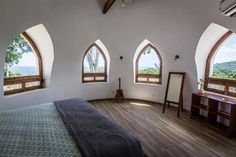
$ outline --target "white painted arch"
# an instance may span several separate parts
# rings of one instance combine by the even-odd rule
[[[29,35],[36,45],[39,50],[40,53],[42,58],[43,68],[43,74],[45,81],[45,87],[49,87],[50,83],[51,75],[53,66],[54,58],[54,49],[52,40],[47,30],[43,24],[39,24],[26,30],[25,32]]]
[[[111,61],[109,53],[106,47],[100,39],[97,39],[94,43],[98,46],[100,47],[104,54],[107,62],[107,84],[109,82],[109,78],[110,68],[110,63]]]
[[[212,49],[215,45],[220,39],[223,35],[229,31],[228,29],[224,27],[214,23],[213,23],[208,26],[208,27],[204,32],[201,37],[198,43],[197,50],[196,48],[195,60],[197,71],[198,80],[203,79],[204,79],[205,75],[205,71],[206,67],[207,58]]]

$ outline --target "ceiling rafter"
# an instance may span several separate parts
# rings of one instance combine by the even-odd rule
[[[103,12],[105,15],[107,13],[116,0],[106,0],[104,5]]]

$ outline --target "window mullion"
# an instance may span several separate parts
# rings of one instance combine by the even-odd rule
[[[225,95],[228,95],[229,93],[229,82],[224,82],[225,88]]]

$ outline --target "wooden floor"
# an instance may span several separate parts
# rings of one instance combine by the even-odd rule
[[[119,104],[115,103],[111,100],[102,101],[92,101],[91,103],[101,112],[105,115],[111,118],[119,124],[133,135],[140,140],[144,151],[149,157],[192,157],[190,156],[199,157],[236,157],[236,139],[228,139],[222,136],[201,123],[196,121],[189,118],[189,113],[187,112],[181,113],[181,117],[178,119],[176,116],[176,108],[169,108],[165,114],[162,114],[162,106],[158,104],[144,102],[142,101],[127,101],[123,103]]]

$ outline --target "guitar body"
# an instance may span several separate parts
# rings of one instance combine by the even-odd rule
[[[124,101],[124,97],[123,90],[121,88],[121,78],[119,78],[119,90],[118,88],[116,92],[115,101],[118,103],[120,103]]]
[[[124,97],[123,90],[122,89],[118,89],[116,92],[116,94],[115,99],[117,103],[120,103],[124,101]]]

